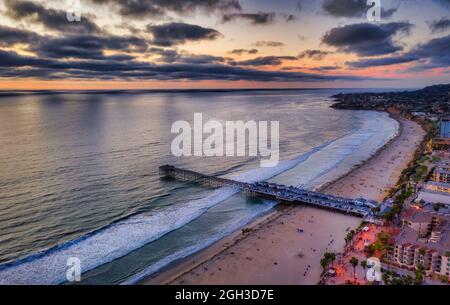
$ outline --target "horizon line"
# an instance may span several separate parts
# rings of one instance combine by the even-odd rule
[[[311,88],[233,88],[195,88],[189,89],[185,88],[175,89],[165,89],[161,88],[153,89],[30,89],[10,90],[0,89],[0,97],[10,96],[10,95],[33,94],[47,94],[70,93],[84,93],[88,94],[99,93],[114,93],[118,94],[123,93],[148,93],[193,92],[232,92],[255,91],[304,91],[311,90],[315,91],[320,90],[391,90],[414,90],[424,88],[426,87],[349,87],[335,88],[331,87]]]

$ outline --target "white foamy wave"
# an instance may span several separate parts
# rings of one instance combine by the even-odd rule
[[[151,213],[134,216],[106,227],[91,234],[41,253],[36,254],[6,265],[0,266],[0,284],[56,284],[66,281],[67,260],[71,257],[76,257],[80,259],[83,272],[87,271],[125,255],[134,250],[170,232],[187,224],[200,216],[212,207],[236,194],[237,190],[229,188],[221,188],[212,192],[207,197],[171,206],[161,210]],[[328,142],[292,160],[280,162],[278,166],[273,168],[260,168],[249,171],[235,178],[236,180],[250,182],[265,180],[294,167],[305,160],[313,154],[332,142]]]
[[[134,275],[129,278],[121,283],[121,285],[129,285],[134,284],[143,279],[153,274],[162,268],[166,267],[171,263],[177,260],[182,259],[203,249],[209,246],[215,242],[223,238],[232,233],[236,230],[243,227],[253,219],[262,213],[267,212],[272,209],[275,203],[273,204],[267,204],[258,214],[251,217],[246,218],[232,226],[228,226],[226,230],[222,231],[221,233],[210,237],[210,238],[199,243],[175,252],[172,254],[167,256]]]
[[[207,197],[170,206],[158,211],[134,216],[114,224],[78,239],[41,253],[36,254],[6,265],[0,265],[0,284],[57,284],[66,281],[67,259],[71,257],[78,257],[81,261],[82,272],[87,271],[121,257],[166,234],[185,225],[199,217],[209,209],[237,193],[234,189],[222,188],[211,192]],[[232,178],[239,181],[250,182],[266,180],[295,168],[294,179],[286,179],[292,180],[307,187],[313,187],[326,180],[332,180],[337,174],[332,170],[346,162],[346,157],[352,156],[350,163],[343,166],[343,173],[348,170],[357,162],[359,157],[353,158],[355,152],[362,149],[363,144],[370,148],[364,148],[364,152],[358,153],[363,159],[383,145],[395,134],[396,126],[385,114],[364,112],[359,118],[364,122],[359,129],[348,135],[326,143],[292,160],[280,162],[276,168],[259,168],[247,171]],[[153,264],[125,283],[131,283],[158,270],[173,261],[193,253],[207,246],[227,234],[213,237],[189,248],[178,251]],[[389,135],[380,136],[386,131],[390,131]]]
[[[399,128],[398,122],[390,118],[386,113],[374,112],[360,112],[357,117],[362,123],[360,128],[352,133],[333,141],[328,147],[315,154],[304,164],[305,168],[299,168],[300,175],[296,176],[293,180],[304,188],[319,188],[323,185],[345,174],[354,166],[366,160],[380,149],[385,144],[397,135]]]

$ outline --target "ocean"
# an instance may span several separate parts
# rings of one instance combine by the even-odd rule
[[[395,136],[399,127],[397,122],[382,112],[339,110],[330,108],[333,94],[352,90],[322,90],[201,91],[121,93],[74,93],[5,95],[0,98],[0,284],[58,284],[66,282],[67,258],[74,257],[80,258],[83,284],[131,284],[175,261],[196,252],[269,212],[277,203],[269,201],[248,198],[231,189],[222,188],[213,190],[192,184],[159,179],[158,167],[165,164],[249,182],[264,180],[314,189],[341,176],[373,154]],[[204,120],[280,121],[280,163],[275,168],[260,168],[260,159],[256,157],[174,157],[171,153],[171,124],[178,120],[193,121],[193,113],[202,113]]]

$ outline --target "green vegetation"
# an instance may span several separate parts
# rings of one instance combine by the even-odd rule
[[[364,221],[362,221],[358,227],[358,229],[362,229],[363,228],[367,225],[368,225],[368,222]]]
[[[387,285],[412,285],[414,281],[414,279],[409,275],[408,275],[404,278],[400,277],[396,272],[392,271],[387,271],[382,274],[382,278],[383,282]]]
[[[408,285],[412,285],[413,283],[413,278],[409,275],[407,275],[405,280],[405,284]]]
[[[356,284],[356,267],[357,267],[359,262],[357,258],[356,257],[352,257],[350,260],[350,264],[352,265],[354,273],[354,281]]]
[[[387,198],[391,198],[394,194],[399,193],[394,199],[393,208],[382,216],[384,219],[390,222],[394,219],[395,216],[400,216],[405,201],[413,196],[415,192],[415,188],[408,185],[412,182],[416,184],[426,179],[429,171],[428,167],[423,164],[423,163],[431,158],[426,154],[427,144],[431,138],[433,138],[436,128],[428,125],[423,127],[425,127],[427,131],[427,135],[422,143],[415,153],[414,158],[415,161],[412,161],[407,168],[403,170],[396,187],[390,190]]]
[[[419,183],[420,181],[424,180],[428,172],[428,167],[424,165],[420,165],[416,170],[416,171],[413,177],[412,178],[415,183]]]
[[[403,206],[404,202],[414,194],[414,188],[412,187],[407,188],[403,187],[402,187],[400,193],[395,197],[393,205],[390,211],[389,211],[382,217],[388,221],[392,221],[395,216],[400,216]]]
[[[447,284],[449,283],[449,278],[446,276],[443,275],[439,276],[439,279],[442,283]]]
[[[409,198],[413,195],[414,191],[415,190],[411,187],[407,188],[409,189],[402,189],[402,190],[399,195],[396,196],[394,203],[397,204],[403,204],[405,200]]]
[[[321,265],[324,271],[328,270],[328,265],[336,260],[336,255],[337,254],[333,253],[326,252],[320,262]]]
[[[436,203],[432,205],[434,206],[433,207],[434,211],[438,212],[444,205],[440,203]]]
[[[345,240],[346,244],[350,243],[354,237],[356,233],[354,230],[352,230],[346,235]]]
[[[369,255],[373,255],[376,252],[381,252],[382,256],[384,255],[388,248],[389,244],[390,235],[388,233],[384,232],[380,232],[377,236],[377,240],[372,244],[366,248],[366,252],[367,251]]]
[[[415,271],[414,285],[421,285],[423,283],[425,276],[425,270],[423,266],[424,265],[419,264],[418,265]]]
[[[364,260],[360,262],[361,267],[364,269],[364,278],[366,281],[366,274],[367,262],[368,261]]]
[[[422,156],[418,162],[421,164],[422,164],[427,161],[430,160],[430,157],[426,155],[425,155],[423,156]]]

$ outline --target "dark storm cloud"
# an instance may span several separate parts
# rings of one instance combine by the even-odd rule
[[[288,15],[284,15],[284,17],[285,21],[289,23],[289,22],[293,22],[297,20],[297,17],[295,15],[289,14]]]
[[[30,49],[40,56],[59,58],[72,58],[95,59],[105,59],[103,52],[106,50],[110,50],[126,52],[143,52],[147,50],[147,42],[139,37],[131,36],[116,36],[112,35],[108,36],[80,35],[73,35],[60,38],[47,37],[40,43],[34,44]],[[116,60],[123,60],[132,59],[128,56],[124,55],[115,55]]]
[[[241,80],[258,81],[323,81],[346,80],[363,80],[371,79],[351,76],[329,76],[296,72],[270,71],[264,71],[221,64],[193,64],[189,63],[161,64],[157,65],[152,63],[142,62],[134,60],[121,61],[113,60],[81,60],[61,61],[53,59],[44,59],[20,55],[11,51],[0,50],[0,77],[10,77],[18,78],[37,77],[41,79],[71,78],[80,79],[111,79],[156,80],[222,80],[237,81]]]
[[[222,63],[226,61],[225,57],[206,55],[198,54],[194,54],[180,53],[176,50],[172,49],[166,49],[153,47],[148,49],[147,53],[150,54],[156,55],[159,57],[155,61],[159,63],[172,64],[186,63],[184,64],[209,64]]]
[[[442,32],[446,31],[446,30],[450,29],[450,19],[446,17],[442,18],[442,19],[434,21],[430,23],[430,29],[431,29],[433,33]]]
[[[382,66],[386,66],[411,62],[417,60],[418,58],[414,56],[397,56],[393,57],[377,58],[366,59],[362,59],[357,61],[349,62],[345,63],[349,66],[353,68],[364,68]]]
[[[197,54],[192,54],[180,53],[176,50],[172,49],[168,49],[153,47],[148,49],[149,50],[145,53],[152,54],[159,56],[156,61],[163,63],[181,63],[202,64],[206,64],[221,63],[226,61],[225,57],[207,55]]]
[[[363,68],[381,66],[386,66],[416,61],[418,62],[414,68],[417,71],[430,69],[439,67],[442,68],[450,67],[450,54],[448,51],[450,48],[450,34],[448,36],[431,40],[424,44],[418,46],[413,49],[412,50],[401,55],[375,59],[363,59],[356,61],[347,63],[349,66],[357,68]]]
[[[179,63],[194,64],[203,64],[201,65],[209,64],[213,64],[225,62],[225,58],[219,56],[203,55],[197,55],[191,54],[189,55],[185,55],[180,57],[178,61]]]
[[[273,23],[275,20],[275,13],[271,12],[269,13],[260,12],[256,13],[238,13],[224,14],[222,17],[222,23],[225,23],[233,21],[237,19],[243,19],[249,21],[251,24],[256,25],[265,25]]]
[[[73,33],[96,33],[101,31],[96,24],[84,16],[83,15],[80,22],[69,22],[67,19],[67,12],[53,9],[48,9],[41,5],[30,1],[5,0],[6,14],[10,17],[16,20],[26,20],[33,23],[41,24],[48,29],[62,32]]]
[[[298,70],[305,69],[305,67],[291,66],[287,67],[281,67],[280,70],[283,71],[289,71]]]
[[[312,68],[311,70],[322,72],[325,71],[333,71],[341,68],[338,66],[322,66],[320,67]]]
[[[396,34],[409,34],[412,27],[411,23],[403,22],[396,22],[394,23],[381,24],[363,23],[355,24],[334,28],[327,32],[322,39],[322,42],[330,46],[336,47],[339,51],[349,53],[355,53],[361,56],[369,56],[382,55],[401,51],[403,47],[394,43],[393,39]]]
[[[177,51],[172,49],[166,49],[153,47],[148,50],[150,54],[155,54],[159,56],[159,61],[167,63],[172,63],[177,61],[179,57],[179,55]]]
[[[150,16],[155,17],[164,15],[168,12],[172,12],[181,14],[189,14],[197,10],[201,10],[207,12],[219,11],[222,12],[224,11],[241,10],[241,6],[238,0],[90,0],[94,3],[99,4],[113,5],[119,7],[119,13],[124,16]]]
[[[282,64],[283,60],[297,60],[297,57],[291,56],[265,56],[263,57],[258,57],[253,59],[242,61],[232,61],[228,62],[232,65],[245,66],[253,66],[280,65]]]
[[[0,46],[10,46],[19,43],[23,43],[27,44],[31,42],[37,42],[40,38],[40,36],[36,33],[25,30],[0,25]]]
[[[336,17],[365,17],[370,6],[367,5],[367,0],[325,0],[322,5],[323,10],[330,15]],[[398,9],[391,8],[386,10],[382,8],[381,17],[388,18],[392,16]]]
[[[439,3],[444,7],[448,9],[450,9],[450,0],[433,0],[438,3]]]
[[[450,67],[450,35],[440,38],[433,39],[426,43],[417,47],[407,54],[405,56],[414,56],[421,59],[425,59],[428,58],[431,64],[442,67]]]
[[[230,54],[237,55],[250,54],[254,54],[258,53],[258,50],[256,49],[235,49],[228,52]]]
[[[274,41],[258,41],[254,43],[254,46],[259,47],[282,47],[286,45],[282,42]]]
[[[302,59],[303,58],[310,58],[314,60],[320,60],[324,59],[327,55],[331,54],[332,52],[317,50],[306,50],[299,54],[298,58]]]
[[[10,51],[0,50],[0,67],[19,67],[30,66],[43,67],[51,63],[51,61],[44,59],[37,58],[29,56],[26,56],[20,55],[15,52]]]
[[[170,46],[178,44],[182,44],[188,41],[214,40],[220,37],[222,35],[217,31],[210,28],[206,28],[196,25],[189,24],[183,23],[166,23],[168,24],[156,25],[151,25],[147,26],[148,31],[153,35],[152,43],[159,46]]]

